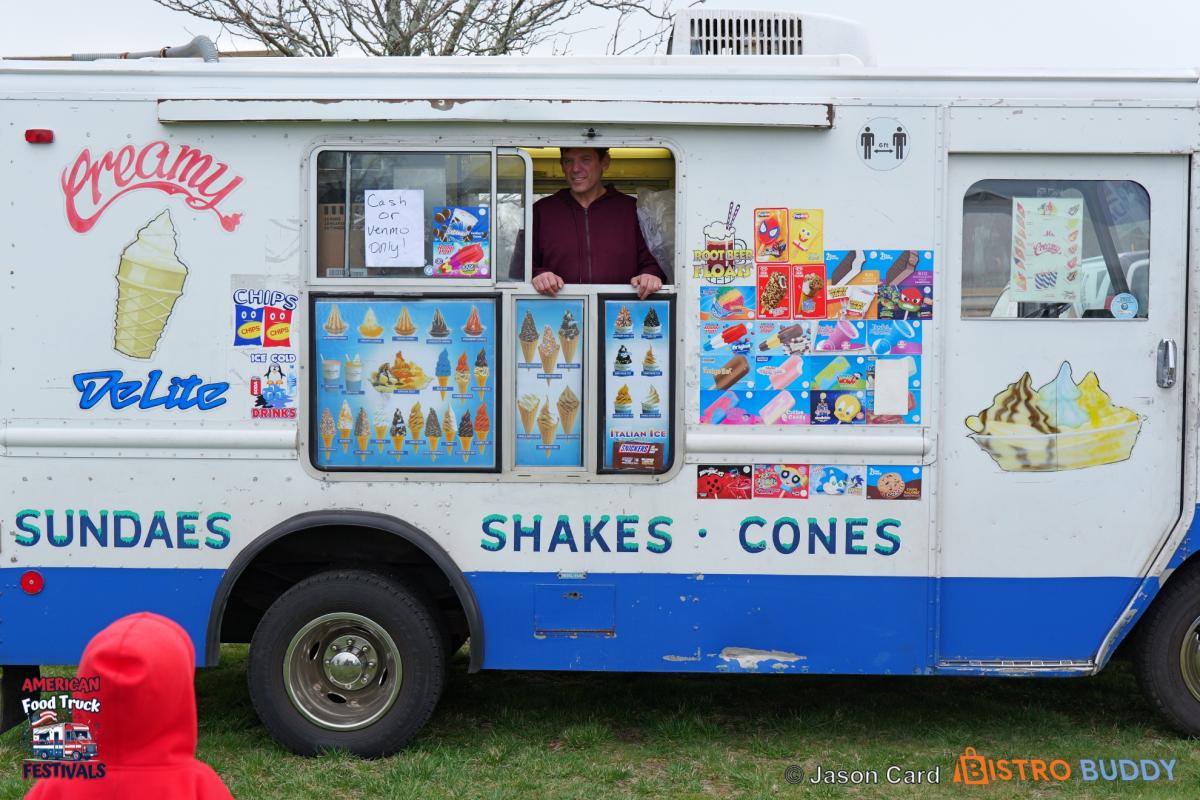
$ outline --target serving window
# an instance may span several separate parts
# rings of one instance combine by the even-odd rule
[[[977,182],[967,192],[963,200],[962,313],[964,318],[1149,318],[1150,196],[1142,185],[1128,180],[1038,180],[996,179]]]
[[[312,162],[316,190],[314,277],[320,290],[310,294],[308,452],[314,469],[343,479],[387,473],[439,473],[434,479],[495,473],[494,480],[618,480],[607,475],[659,476],[671,472],[675,457],[675,302],[670,288],[642,302],[628,287],[569,285],[554,298],[538,295],[530,286],[532,204],[566,186],[557,147],[468,147],[440,149],[357,149],[352,145],[318,150]],[[675,268],[675,158],[666,148],[613,148],[603,181],[638,199],[638,223],[647,245],[670,280]]]

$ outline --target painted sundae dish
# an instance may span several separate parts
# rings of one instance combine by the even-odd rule
[[[1070,364],[1064,361],[1057,375],[1052,381],[1035,390],[1028,371],[997,395],[990,407],[964,421],[972,432],[971,437],[1004,471],[1029,472],[1072,470],[1114,463],[1128,459],[1136,442],[1142,419],[1131,409],[1113,404],[1108,394],[1103,391],[1095,372],[1088,372],[1078,384],[1073,379]]]

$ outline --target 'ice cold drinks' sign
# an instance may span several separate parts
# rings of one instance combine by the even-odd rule
[[[364,223],[366,267],[421,267],[425,265],[424,249],[424,190],[390,190],[365,190],[364,195]]]

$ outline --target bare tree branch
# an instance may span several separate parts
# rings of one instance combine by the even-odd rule
[[[228,34],[256,40],[281,55],[329,57],[345,52],[391,56],[525,53],[550,40],[556,53],[563,36],[569,49],[573,33],[561,30],[561,25],[586,13],[590,22],[597,11],[610,20],[611,32],[606,52],[624,54],[651,51],[661,47],[670,26],[669,0],[154,0],[158,5],[218,24]]]

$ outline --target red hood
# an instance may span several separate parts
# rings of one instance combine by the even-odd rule
[[[86,648],[77,673],[81,677],[99,677],[98,693],[75,693],[78,699],[100,699],[100,713],[75,712],[75,720],[91,724],[102,762],[112,766],[161,766],[188,761],[194,758],[197,738],[197,717],[194,693],[194,650],[191,640],[182,627],[170,619],[150,613],[139,613],[122,618],[96,635]]]
[[[223,800],[232,796],[214,771],[194,757],[197,738],[197,718],[194,690],[194,648],[188,635],[176,622],[156,614],[140,613],[121,618],[97,634],[86,647],[76,675],[100,679],[97,693],[76,692],[73,697],[83,700],[100,699],[98,712],[74,711],[73,721],[89,724],[98,752],[96,762],[105,765],[105,776],[89,780],[59,778],[38,780],[26,799],[40,800],[145,797],[161,800]]]

